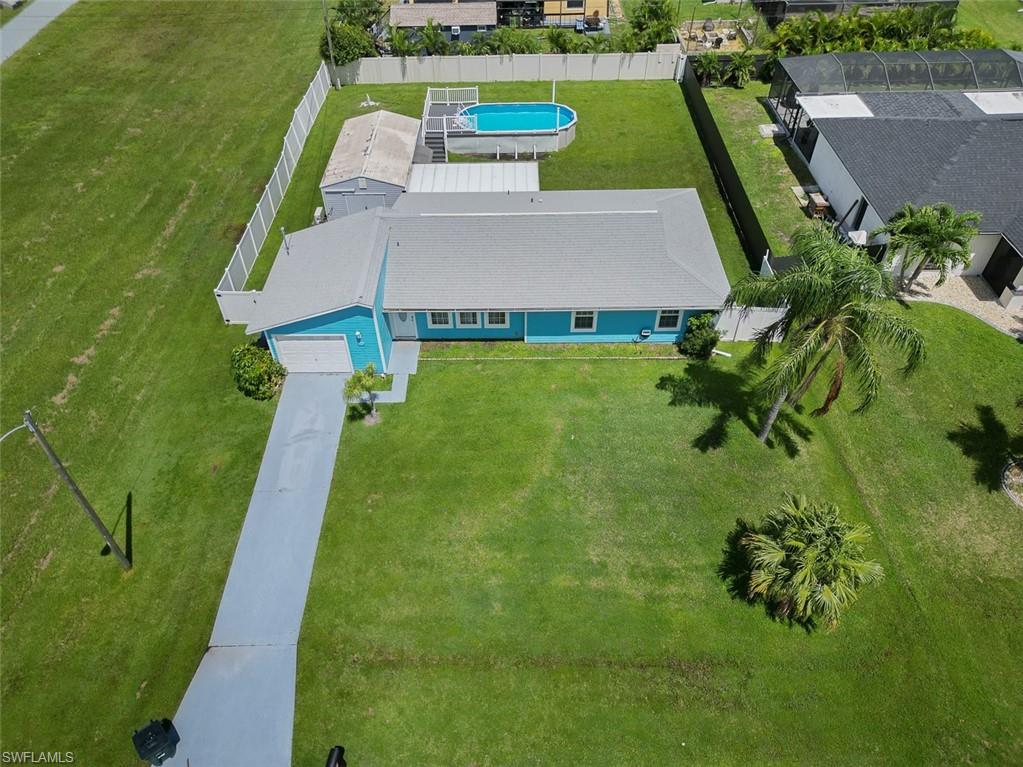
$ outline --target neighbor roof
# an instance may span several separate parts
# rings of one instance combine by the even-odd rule
[[[470,192],[539,191],[538,162],[496,162],[492,163],[434,163],[413,165],[406,191],[411,192]]]
[[[922,204],[947,202],[959,210],[976,210],[982,214],[981,232],[1008,234],[1017,230],[1023,210],[1023,121],[1016,119],[934,119],[918,118],[886,119],[874,118],[817,119],[814,123],[880,217],[886,220],[905,203]]]
[[[343,217],[287,235],[287,245],[282,244],[263,290],[256,295],[254,308],[246,332],[254,333],[356,304],[373,306],[384,254],[387,231],[375,209]]]
[[[362,177],[402,186],[406,183],[411,166],[420,126],[420,120],[383,110],[379,110],[368,114],[348,119],[343,125],[320,182],[320,189],[342,182]]]
[[[487,193],[404,194],[393,207],[398,215],[391,220],[383,307],[388,310],[465,309],[545,310],[565,309],[692,308],[720,307],[730,289],[696,190],[690,189],[638,190]]]
[[[472,2],[444,3],[428,2],[411,4],[398,4],[390,6],[390,24],[397,27],[423,28],[431,18],[438,26],[449,27],[455,25],[478,26],[495,26],[497,22],[497,13],[496,2]]]

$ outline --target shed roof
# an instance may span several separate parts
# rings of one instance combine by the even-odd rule
[[[413,164],[406,192],[468,192],[539,191],[539,171],[537,162],[505,162],[501,163],[453,163]]]
[[[320,183],[320,189],[342,182],[363,177],[404,187],[407,181],[420,128],[420,120],[384,110],[377,111],[349,119],[344,122]]]
[[[435,23],[443,27],[458,25],[497,26],[497,13],[496,2],[469,2],[447,3],[428,2],[426,3],[402,4],[390,5],[390,24],[397,27],[423,28],[431,18]]]
[[[375,298],[385,247],[387,230],[375,209],[357,213],[287,235],[287,247],[282,244],[263,289],[255,298],[255,307],[248,323],[247,332],[254,333],[318,315],[355,304],[371,306]]]
[[[708,308],[720,306],[730,289],[696,190],[690,189],[488,193],[404,194],[394,208],[400,215],[392,220],[383,306],[388,310],[465,309],[547,310],[551,309]]]

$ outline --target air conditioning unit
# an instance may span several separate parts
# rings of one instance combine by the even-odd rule
[[[848,233],[848,236],[851,242],[856,245],[862,247],[867,245],[868,233],[866,230],[853,230]]]
[[[323,223],[326,221],[326,217],[323,206],[320,206],[315,209],[314,216],[313,224],[315,225]]]
[[[451,39],[459,39],[461,32],[460,26],[456,25],[451,27]]]

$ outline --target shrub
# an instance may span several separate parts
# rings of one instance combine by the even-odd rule
[[[721,336],[715,327],[715,315],[710,313],[689,317],[686,333],[678,344],[679,351],[684,355],[700,359],[709,359]]]
[[[701,85],[705,87],[720,79],[722,72],[722,67],[718,55],[710,51],[704,51],[691,59],[694,73],[699,80]]]
[[[266,400],[272,398],[280,388],[286,375],[286,369],[273,358],[268,349],[254,344],[243,344],[234,348],[231,357],[232,374],[239,391],[249,397],[259,400]]]
[[[373,38],[368,31],[360,27],[348,24],[344,24],[334,20],[331,24],[331,32],[335,65],[343,65],[363,57],[376,57],[377,53]],[[321,37],[320,51],[323,59],[328,60],[330,56],[330,47],[325,30]]]
[[[658,43],[670,43],[675,41],[675,6],[669,4],[668,0],[642,0],[630,14],[629,21],[630,25],[637,35],[640,50],[653,51]]]

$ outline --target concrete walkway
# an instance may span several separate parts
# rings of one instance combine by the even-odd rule
[[[186,767],[290,767],[296,671],[296,646],[346,409],[342,390],[348,376],[324,374],[290,374],[286,380],[214,626],[210,644],[173,720],[181,738],[176,757],[165,764]]]
[[[35,0],[0,29],[0,62],[5,61],[22,47],[55,18],[76,2],[76,0]]]

